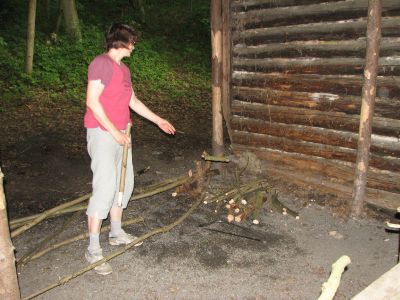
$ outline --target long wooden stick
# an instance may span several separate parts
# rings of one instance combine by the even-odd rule
[[[15,229],[22,226],[32,220],[38,217],[41,214],[35,214],[33,215],[16,219],[10,221],[10,229],[14,230]],[[79,205],[60,210],[49,216],[47,217],[50,218],[56,217],[58,216],[69,213],[83,210],[87,208],[87,204],[83,204],[85,205]]]
[[[53,232],[48,236],[41,241],[36,245],[27,251],[23,256],[16,260],[18,265],[22,265],[29,261],[33,254],[40,250],[45,245],[51,240],[55,238],[59,235],[74,221],[80,216],[80,211],[76,212],[65,221],[64,222],[60,228]]]
[[[379,49],[381,34],[381,22],[382,0],[368,0],[368,7],[367,35],[366,58],[364,73],[364,81],[362,93],[362,103],[360,117],[360,122],[355,177],[353,191],[353,201],[351,209],[352,216],[356,217],[360,216],[363,208],[367,179],[367,174],[369,162],[369,154],[371,142],[372,126],[374,111],[377,81],[377,74],[379,54]]]
[[[52,284],[47,287],[32,294],[23,299],[31,299],[40,295],[58,286],[66,283],[72,279],[81,275],[110,260],[122,254],[131,248],[135,245],[150,237],[160,233],[164,233],[169,231],[181,223],[196,209],[200,206],[204,199],[204,197],[200,197],[190,208],[187,212],[185,212],[182,216],[172,223],[166,226],[159,228],[153,230],[139,237],[129,244],[117,251],[99,261],[84,268],[72,274],[66,276],[62,278],[57,282]]]
[[[120,178],[119,190],[118,197],[118,206],[121,207],[122,205],[122,201],[125,188],[125,181],[127,165],[128,150],[129,146],[128,144],[125,144],[123,148],[123,153],[121,169]],[[126,135],[130,136],[131,127],[131,123],[128,123],[125,132]]]
[[[72,201],[59,205],[40,214],[39,216],[29,223],[11,232],[11,238],[16,237],[37,224],[51,215],[55,212],[75,205],[89,199],[89,198],[91,194],[89,194],[80,197]]]
[[[38,258],[51,251],[74,242],[80,240],[87,238],[89,235],[89,233],[84,233],[80,234],[60,242],[52,245],[47,248],[32,254],[29,260],[33,260]],[[133,224],[139,223],[140,222],[144,222],[144,219],[141,217],[137,217],[139,218],[135,218],[124,221],[122,223],[123,226],[127,226]],[[110,229],[110,225],[109,225],[102,227],[100,231],[102,233],[109,230]]]

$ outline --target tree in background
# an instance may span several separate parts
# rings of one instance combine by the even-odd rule
[[[36,7],[37,1],[35,0],[30,0],[29,3],[28,17],[27,36],[27,43],[26,58],[25,69],[26,73],[30,74],[32,73],[33,59],[34,49],[35,29]]]
[[[82,37],[79,24],[79,20],[76,8],[75,1],[76,0],[61,0],[61,5],[63,12],[65,24],[66,31],[69,36],[71,37],[74,42],[80,42],[82,41]]]

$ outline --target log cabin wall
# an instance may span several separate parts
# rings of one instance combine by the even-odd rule
[[[266,162],[266,172],[274,176],[285,177],[288,182],[314,187],[323,192],[351,198],[355,168],[366,44],[367,0],[231,0],[231,76],[230,119],[232,146],[236,154],[251,151]],[[382,0],[382,32],[377,90],[367,188],[367,202],[376,206],[393,209],[400,205],[400,0]]]

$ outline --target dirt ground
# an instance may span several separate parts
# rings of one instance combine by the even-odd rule
[[[259,225],[254,225],[249,221],[240,224],[243,228],[225,224],[212,223],[211,228],[259,239],[261,241],[206,230],[198,225],[225,219],[226,211],[205,203],[180,225],[169,232],[151,237],[142,246],[132,249],[110,261],[114,271],[110,276],[100,276],[90,271],[36,298],[39,299],[280,299],[317,299],[322,284],[329,276],[331,264],[343,254],[350,256],[352,263],[345,272],[335,299],[349,299],[396,264],[398,235],[385,231],[383,223],[385,216],[355,220],[342,218],[330,197],[318,195],[311,190],[298,189],[281,179],[268,178],[279,193],[280,201],[300,213],[299,219],[271,211],[268,205],[264,205]],[[82,127],[82,110],[78,107],[52,103],[45,106],[31,103],[15,109],[1,112],[2,127],[1,140],[1,167],[5,177],[5,189],[10,219],[37,213],[91,191],[91,175],[88,157],[85,150],[85,133]],[[149,167],[149,171],[135,178],[135,187],[141,187],[183,174],[194,167],[194,161],[199,159],[203,150],[210,150],[211,123],[209,111],[178,106],[160,107],[158,111],[171,120],[180,132],[174,137],[167,137],[151,124],[134,116],[133,142],[134,164],[136,171]],[[66,246],[18,268],[21,293],[25,297],[86,266],[84,252],[88,242],[84,240]],[[142,216],[146,222],[126,227],[126,231],[139,235],[172,222],[189,209],[194,200],[184,194],[172,197],[170,191],[155,196],[131,202],[123,218]],[[25,254],[30,248],[62,225],[69,215],[47,220],[13,240],[17,258]],[[226,190],[235,185],[233,174],[238,166],[231,162],[210,184],[209,191]],[[83,212],[57,240],[63,239],[85,231],[85,217]],[[107,244],[107,234],[103,233],[101,238],[104,254],[109,255],[115,248]],[[256,179],[253,174],[243,174],[242,182]],[[53,119],[54,111],[59,115]]]

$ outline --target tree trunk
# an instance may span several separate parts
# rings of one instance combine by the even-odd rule
[[[10,233],[8,225],[7,213],[6,208],[6,201],[4,193],[3,184],[3,178],[4,176],[0,168],[0,299],[8,299],[12,300],[16,299],[20,299],[20,295],[15,264],[14,249],[10,237]]]
[[[381,0],[369,0],[368,10],[367,39],[366,64],[364,72],[364,82],[362,96],[362,102],[360,120],[358,147],[356,166],[356,171],[354,184],[352,210],[352,215],[356,217],[360,216],[363,208],[367,178],[367,174],[369,159],[369,154],[371,142],[372,124],[375,103],[377,71],[378,67],[379,52],[379,48],[381,33],[381,15],[382,5]]]
[[[74,42],[80,42],[82,39],[77,11],[76,9],[75,0],[61,0],[62,7],[64,15],[65,24],[67,33],[71,37]]]
[[[25,70],[27,74],[31,74],[32,72],[34,48],[35,30],[36,7],[37,0],[30,0],[29,3],[28,18],[27,39],[27,44],[26,59]]]
[[[222,90],[222,31],[221,0],[211,0],[211,33],[212,55],[212,101],[213,123],[213,128],[212,143],[213,155],[218,156],[222,156],[224,152],[223,135],[223,126],[221,90]]]

